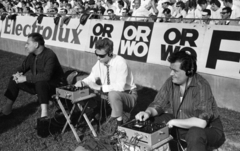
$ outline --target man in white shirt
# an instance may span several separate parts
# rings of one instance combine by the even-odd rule
[[[240,19],[240,12],[239,8],[235,5],[233,4],[233,0],[223,0],[223,3],[225,7],[227,7],[231,8],[232,12],[230,18],[231,19]],[[231,21],[231,25],[238,25],[239,23],[239,21]]]
[[[165,14],[163,13],[164,9],[168,8],[170,10],[171,16],[173,13],[173,7],[170,5],[170,1],[168,0],[160,0],[159,3],[161,4],[158,4],[158,8],[159,14],[158,12],[158,17],[165,17]],[[161,21],[161,18],[160,18],[156,21],[159,22]]]
[[[108,133],[111,135],[116,131],[117,126],[123,124],[123,110],[128,109],[132,109],[136,104],[137,97],[136,86],[134,83],[133,75],[130,69],[127,64],[125,59],[120,56],[113,54],[113,43],[109,38],[105,38],[97,41],[95,45],[95,49],[96,49],[95,53],[97,57],[98,61],[96,63],[93,67],[90,75],[81,81],[79,81],[74,85],[77,87],[89,86],[89,87],[102,93],[107,93],[109,103],[112,110],[110,119],[104,124],[109,124],[114,122],[115,124],[113,131]],[[96,84],[96,80],[101,80],[100,85]]]
[[[212,19],[221,19],[221,3],[217,0],[212,0],[210,1],[211,7],[211,15],[212,13],[211,18]],[[219,24],[219,20],[214,20],[212,21],[216,24],[215,25]]]

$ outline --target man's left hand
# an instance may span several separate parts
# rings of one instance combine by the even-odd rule
[[[20,75],[20,77],[19,75],[15,81],[17,82],[15,83],[21,83],[26,82],[26,76],[22,75]]]

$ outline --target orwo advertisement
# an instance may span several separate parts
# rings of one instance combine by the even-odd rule
[[[99,20],[89,19],[85,25],[80,24],[79,19],[71,19],[68,24],[61,23],[61,21],[56,25],[53,18],[49,18],[45,17],[40,25],[35,17],[24,17],[18,16],[15,22],[11,20],[5,19],[0,26],[1,38],[5,38],[22,41],[27,41],[27,35],[32,32],[38,32],[42,34],[46,41],[47,45],[55,46],[70,49],[74,49],[80,51],[86,51],[94,53],[95,49],[95,42],[99,39],[108,38],[114,41],[114,53],[122,56],[126,59],[139,62],[156,64],[168,66],[167,57],[172,53],[176,51],[186,50],[197,56],[198,71],[204,73],[232,78],[236,79],[240,79],[240,62],[240,49],[240,28],[232,26],[219,26],[211,25],[189,24],[162,23],[140,22],[127,22],[119,21]]]

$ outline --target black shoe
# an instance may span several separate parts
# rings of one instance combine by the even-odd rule
[[[0,113],[0,119],[6,120],[4,119],[9,119],[13,118],[13,113],[11,111],[11,113],[7,115],[1,112]]]
[[[100,136],[105,137],[110,137],[114,135],[117,131],[117,130],[118,125],[117,118],[110,117],[107,121],[100,126]]]

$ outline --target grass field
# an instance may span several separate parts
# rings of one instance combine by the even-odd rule
[[[4,120],[0,118],[0,151],[71,151],[76,149],[82,143],[77,143],[72,132],[69,130],[62,135],[53,135],[46,138],[42,138],[38,137],[35,128],[37,119],[40,115],[39,105],[37,102],[37,97],[33,96],[21,91],[17,100],[14,106],[13,114],[13,118]],[[219,150],[226,151],[240,151],[240,113],[223,108],[219,108],[223,123],[226,137],[227,139],[225,143]],[[16,67],[18,67],[21,63],[25,57],[20,55],[15,54],[3,51],[0,50],[0,108],[2,107],[5,101],[3,95],[7,87],[8,82],[9,78],[15,71]],[[155,91],[147,88],[143,88],[139,90],[139,101],[144,100],[140,105],[136,107],[134,111],[132,112],[132,116],[136,114],[139,110],[144,110],[147,105],[152,101],[156,93]],[[56,109],[53,105],[50,110],[52,115]],[[64,67],[65,70],[69,70],[69,68]],[[78,132],[80,134],[81,129],[79,129]],[[106,149],[98,149],[101,150],[108,150]]]

